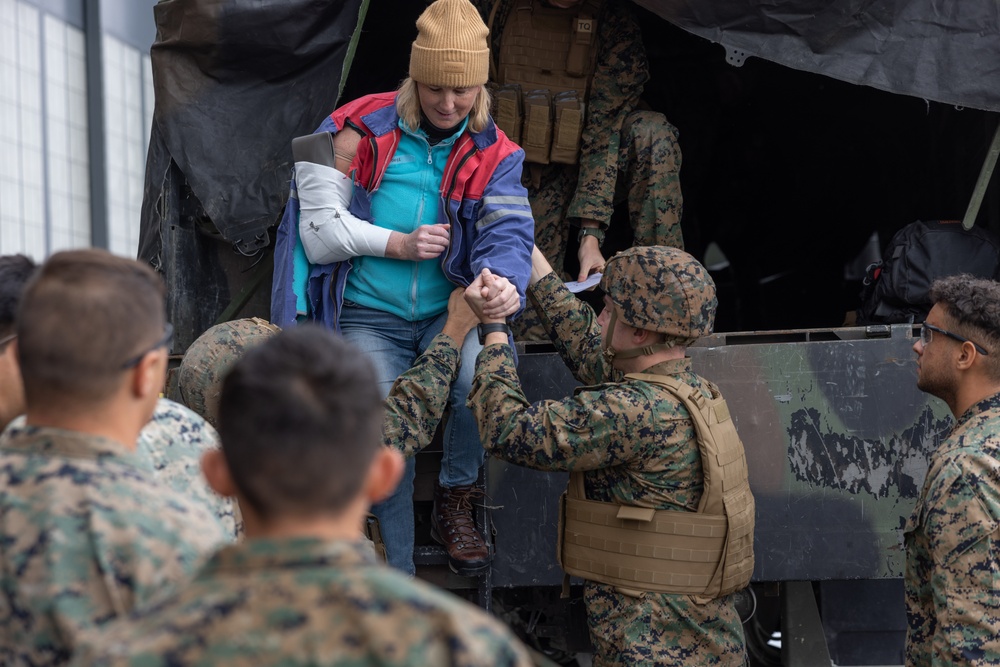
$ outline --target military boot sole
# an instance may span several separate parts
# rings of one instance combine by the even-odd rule
[[[493,557],[492,553],[485,560],[471,561],[460,561],[448,555],[448,564],[451,571],[460,576],[473,577],[481,574],[488,570],[492,563]],[[447,550],[447,544],[439,535],[436,529],[432,525],[431,532],[431,538],[437,543],[442,546]]]

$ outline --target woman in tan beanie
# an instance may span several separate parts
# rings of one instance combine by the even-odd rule
[[[296,163],[297,199],[290,199],[282,224],[283,230],[294,229],[309,261],[309,287],[299,287],[298,296],[308,294],[308,318],[324,322],[369,353],[376,365],[383,393],[426,350],[446,320],[448,298],[455,286],[467,286],[486,267],[499,278],[491,306],[500,317],[512,316],[524,306],[534,229],[527,193],[520,181],[524,152],[498,129],[489,113],[488,75],[489,61],[488,30],[470,0],[435,0],[417,20],[418,35],[412,46],[409,76],[396,92],[368,95],[336,109],[317,131],[333,133],[339,171],[309,163]],[[492,553],[473,521],[470,498],[484,458],[477,425],[465,405],[480,345],[474,332],[461,348],[461,370],[451,389],[450,416],[444,428],[443,455],[432,520],[433,535],[447,547],[451,569],[465,576],[488,569]],[[413,459],[396,494],[373,510],[379,516],[390,564],[413,574]],[[296,288],[276,286],[273,297],[280,306],[287,303],[288,325],[296,318]],[[292,277],[293,249],[278,248],[275,257]]]

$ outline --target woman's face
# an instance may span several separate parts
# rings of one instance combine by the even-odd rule
[[[453,128],[460,124],[469,114],[481,86],[476,86],[464,88],[452,88],[427,85],[417,82],[417,91],[422,112],[431,123],[438,129],[445,130]]]

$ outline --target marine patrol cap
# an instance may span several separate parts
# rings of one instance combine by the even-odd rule
[[[177,388],[181,402],[213,425],[217,425],[217,413],[223,378],[236,361],[249,349],[263,342],[280,331],[279,327],[259,318],[247,318],[222,323],[211,327],[195,340],[188,349],[178,369]]]
[[[684,345],[712,332],[718,303],[714,282],[702,264],[685,251],[667,246],[632,247],[615,255],[606,264],[600,286],[618,308],[620,320],[633,327],[662,333]]]
[[[412,45],[409,73],[412,80],[431,86],[463,88],[486,84],[489,76],[489,31],[476,7],[468,0],[436,0],[421,14],[416,23],[418,34]]]

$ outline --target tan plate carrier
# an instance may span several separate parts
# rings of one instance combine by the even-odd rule
[[[749,486],[745,453],[726,403],[714,384],[709,383],[713,397],[707,400],[700,391],[668,376],[630,373],[625,378],[662,386],[681,401],[692,416],[703,466],[704,490],[697,513],[637,507],[585,499],[583,472],[572,472],[568,489],[561,498],[560,533],[557,557],[566,574],[619,587],[624,593],[637,594],[642,591],[691,595],[701,603],[744,588],[749,584],[754,565],[753,546],[755,503]]]
[[[497,124],[509,138],[525,150],[525,162],[537,164],[561,163],[574,165],[578,160],[581,137],[586,111],[586,103],[597,60],[597,22],[604,0],[586,0],[574,11],[547,6],[539,0],[515,0],[506,17],[496,62],[491,62],[491,79],[499,85],[493,93],[494,103],[493,115]],[[498,0],[488,22],[492,31],[497,9],[502,5]]]

